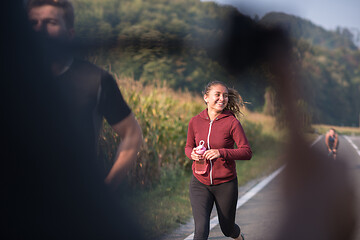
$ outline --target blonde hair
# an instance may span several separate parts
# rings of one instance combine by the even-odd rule
[[[213,86],[217,85],[221,85],[225,87],[228,91],[228,102],[225,108],[225,110],[228,110],[232,112],[238,118],[242,116],[244,114],[241,112],[241,108],[244,107],[244,102],[241,96],[236,89],[232,88],[230,88],[224,83],[220,81],[213,81],[209,83],[208,83],[205,88],[203,92],[204,96],[205,94],[206,96]]]

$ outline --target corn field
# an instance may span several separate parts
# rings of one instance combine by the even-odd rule
[[[122,78],[114,74],[124,98],[131,108],[135,115],[142,129],[144,141],[136,161],[128,174],[128,180],[133,185],[141,185],[146,186],[157,181],[161,175],[162,169],[176,168],[177,167],[190,169],[191,161],[184,155],[184,149],[186,141],[187,129],[189,120],[203,109],[204,105],[200,96],[192,94],[188,92],[177,92],[165,86],[150,85],[144,86],[141,82],[128,78]],[[111,167],[113,157],[121,140],[112,130],[105,120],[99,142],[99,157],[103,159],[107,168]]]

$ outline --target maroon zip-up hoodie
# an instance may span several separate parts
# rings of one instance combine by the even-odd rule
[[[194,147],[198,146],[201,140],[205,141],[204,146],[208,149],[218,149],[220,154],[219,158],[208,161],[208,165],[206,173],[200,175],[200,174],[195,173],[195,160],[193,163],[192,168],[194,176],[201,182],[207,185],[215,185],[233,180],[237,176],[235,160],[250,160],[252,156],[252,152],[242,126],[231,111],[225,110],[215,119],[211,122],[208,113],[206,109],[190,120],[188,128],[187,140],[185,148],[185,154],[191,159],[191,153]],[[235,142],[238,148],[234,149],[234,144]]]

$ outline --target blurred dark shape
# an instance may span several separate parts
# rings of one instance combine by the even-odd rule
[[[321,154],[310,148],[302,132],[302,125],[295,102],[297,98],[296,64],[292,58],[292,45],[287,33],[280,28],[265,28],[257,24],[247,17],[235,12],[229,19],[229,28],[225,30],[225,37],[222,43],[215,48],[209,48],[209,54],[235,76],[249,67],[266,65],[273,77],[270,82],[275,88],[286,114],[284,116],[289,134],[286,149],[285,162],[286,166],[284,183],[285,217],[280,233],[268,233],[269,239],[290,240],[304,239],[325,240],[352,239],[354,233],[356,220],[355,209],[356,211],[354,186],[349,176],[345,161],[330,163],[326,154]]]
[[[345,161],[338,161],[329,163],[327,154],[317,152],[310,147],[303,134],[301,120],[298,116],[298,111],[295,102],[297,83],[293,73],[296,69],[292,66],[293,61],[291,54],[291,45],[285,44],[281,41],[277,42],[271,59],[270,68],[274,75],[277,83],[276,87],[286,112],[285,118],[288,127],[289,135],[286,157],[285,184],[284,189],[286,204],[286,214],[283,228],[276,239],[315,239],[319,240],[352,239],[355,230],[356,220],[356,199],[354,185],[350,180],[348,168]]]
[[[235,75],[240,73],[250,67],[258,67],[268,60],[270,60],[274,57],[273,52],[276,51],[276,47],[282,46],[283,47],[290,48],[290,42],[286,33],[282,28],[274,28],[270,30],[257,23],[247,16],[243,15],[235,10],[228,17],[228,23],[224,28],[224,35],[218,44],[208,49],[208,54],[226,68],[226,70]]]
[[[50,45],[58,43],[48,41],[41,36],[35,35],[28,23],[27,16],[21,1],[6,1],[1,16],[4,41],[1,46],[2,62],[1,67],[2,85],[1,104],[2,126],[3,126],[1,151],[2,155],[1,180],[2,185],[1,218],[2,222],[1,239],[142,239],[141,232],[135,222],[136,216],[131,215],[131,208],[106,189],[103,181],[103,177],[93,165],[89,164],[96,156],[85,147],[83,135],[73,127],[72,121],[59,97],[59,93],[53,84],[45,42]],[[120,188],[121,194],[127,194],[124,190]],[[58,54],[65,49],[58,48]]]

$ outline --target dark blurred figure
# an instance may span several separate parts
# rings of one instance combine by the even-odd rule
[[[41,40],[44,51],[44,56],[52,75],[52,79],[48,79],[53,82],[58,90],[59,96],[67,111],[63,117],[70,117],[70,122],[73,126],[73,130],[80,134],[82,140],[83,150],[89,151],[90,156],[95,156],[98,137],[102,122],[103,115],[115,131],[122,139],[114,164],[106,178],[106,182],[111,188],[116,189],[125,173],[126,166],[135,159],[140,147],[142,140],[142,135],[141,130],[135,118],[130,109],[124,100],[116,83],[112,76],[106,72],[92,64],[74,58],[71,50],[71,44],[75,34],[74,23],[74,10],[72,4],[67,0],[29,0],[27,7],[28,14],[31,26],[38,33]]]
[[[329,163],[327,154],[323,152],[319,152],[309,146],[309,142],[306,141],[302,131],[301,123],[295,103],[295,94],[297,87],[295,80],[294,73],[295,69],[292,66],[293,60],[291,57],[291,51],[290,44],[276,44],[272,49],[276,49],[277,52],[273,52],[271,64],[271,68],[276,78],[278,91],[286,113],[285,118],[288,126],[289,136],[285,159],[286,163],[284,186],[285,214],[284,223],[281,230],[274,239],[289,240],[287,239],[298,240],[302,239],[315,240],[330,240],[343,239],[341,240],[353,239],[356,223],[356,200],[354,184],[351,180],[349,170],[345,160],[336,162]]]
[[[247,68],[251,67],[266,68],[272,77],[272,84],[276,89],[285,114],[283,120],[288,128],[289,135],[285,158],[286,162],[284,185],[285,218],[281,231],[266,234],[268,239],[289,240],[343,240],[352,239],[354,233],[356,220],[355,192],[353,184],[350,180],[349,173],[344,161],[340,161],[329,163],[327,154],[317,152],[309,146],[303,135],[299,113],[295,103],[298,98],[296,75],[296,65],[292,55],[292,44],[286,32],[279,28],[267,29],[257,24],[247,17],[236,12],[229,18],[228,27],[225,31],[223,42],[216,48],[211,48],[209,54],[223,65],[229,71],[235,75],[239,74]],[[282,221],[280,218],[273,221]]]
[[[115,83],[109,74],[88,63],[71,58],[70,45],[74,32],[64,16],[64,11],[50,4],[66,4],[65,1],[38,1],[39,5],[35,6],[35,1],[30,3],[29,14],[31,21],[30,26],[23,2],[17,1],[5,1],[1,16],[4,42],[1,46],[2,61],[1,68],[2,83],[1,106],[3,131],[1,179],[2,190],[1,217],[2,222],[1,239],[142,239],[141,233],[128,208],[116,199],[109,189],[115,189],[119,183],[128,161],[133,159],[141,140],[140,130],[132,113],[123,100]],[[119,148],[116,164],[105,180],[109,187],[104,184],[104,173],[98,169],[103,166],[97,162],[95,147],[99,120],[102,115],[106,116],[111,124],[124,140],[130,135],[137,138],[122,144]],[[120,109],[113,112],[105,106],[109,100],[115,98],[115,108]],[[84,90],[84,81],[89,81]],[[45,3],[42,7],[40,2]]]

